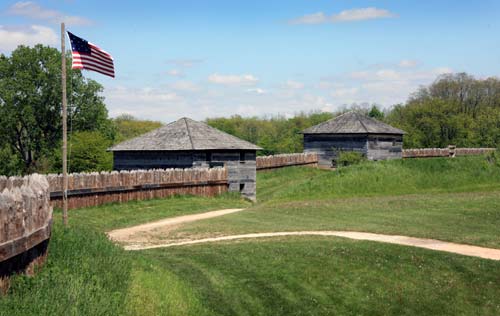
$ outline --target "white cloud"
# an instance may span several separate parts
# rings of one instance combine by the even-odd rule
[[[318,13],[309,14],[290,21],[290,24],[318,24],[327,23],[328,21],[328,17],[322,12],[316,12]]]
[[[213,74],[208,77],[208,81],[212,83],[226,85],[253,85],[257,83],[258,82],[258,78],[250,74],[238,75],[221,75],[216,73],[214,74]]]
[[[290,24],[321,24],[330,23],[353,22],[359,21],[379,19],[388,18],[393,18],[398,16],[386,9],[380,9],[372,7],[363,8],[346,10],[345,10],[327,17],[326,13],[321,12],[305,15],[301,17],[289,21]]]
[[[331,18],[332,22],[347,22],[368,20],[377,19],[388,18],[392,18],[397,16],[386,9],[380,9],[372,7],[367,7],[369,8],[365,8],[346,10],[342,11],[338,14],[334,14]]]
[[[167,70],[167,74],[174,77],[182,77],[184,76],[183,72],[179,71],[181,70],[176,69],[172,69],[168,71]]]
[[[439,67],[432,70],[433,74],[437,76],[437,75],[448,74],[453,72],[453,69],[449,67]]]
[[[330,96],[333,97],[335,104],[370,103],[375,103],[380,104],[385,107],[405,102],[411,93],[415,92],[420,86],[432,83],[439,75],[453,72],[453,69],[446,67],[440,67],[429,69],[415,70],[415,68],[396,68],[395,69],[389,68],[366,70],[357,71],[346,75],[339,76],[331,85],[331,89]],[[321,84],[325,89],[329,88],[326,81]]]
[[[412,68],[417,66],[418,64],[419,63],[415,60],[401,60],[398,65],[403,68]]]
[[[287,80],[284,86],[287,88],[297,90],[302,89],[306,86],[303,83],[291,80]]]
[[[55,23],[59,23],[64,22],[68,25],[90,25],[94,23],[90,20],[83,17],[66,15],[62,12],[56,10],[46,9],[35,3],[30,1],[21,1],[14,4],[8,8],[7,13],[11,15],[23,16],[29,18],[49,21]]]
[[[246,92],[258,94],[259,95],[267,93],[267,91],[263,89],[259,88],[250,88],[246,90],[248,91]]]
[[[39,43],[47,45],[55,45],[59,39],[56,33],[51,28],[39,25],[35,25],[20,27],[8,27],[0,25],[0,51],[9,52],[15,49],[19,45],[29,45],[31,46]]]
[[[134,88],[118,87],[105,89],[104,94],[109,111],[111,116],[114,117],[124,113],[130,114],[138,117],[156,120],[160,120],[164,117],[175,117],[177,113],[181,113],[185,108],[183,98],[168,89],[162,89],[147,87],[138,89]]]

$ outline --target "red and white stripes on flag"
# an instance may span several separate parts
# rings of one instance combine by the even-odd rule
[[[84,69],[98,72],[100,73],[114,78],[115,76],[113,58],[110,54],[93,44],[68,32],[72,48],[72,69]]]

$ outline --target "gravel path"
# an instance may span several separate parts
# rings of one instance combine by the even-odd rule
[[[180,246],[213,242],[228,241],[242,239],[267,238],[272,237],[295,236],[329,236],[342,237],[351,239],[372,241],[403,245],[429,249],[459,254],[467,256],[471,256],[494,260],[500,260],[500,249],[495,249],[441,241],[440,240],[417,238],[404,236],[377,234],[362,232],[340,231],[297,231],[293,232],[282,232],[258,233],[217,237],[186,241],[144,246],[139,246],[133,245],[125,246],[125,250],[139,250]]]
[[[155,230],[155,229],[168,227],[177,226],[181,224],[225,215],[245,210],[243,209],[224,209],[222,210],[212,211],[199,214],[188,215],[170,218],[131,227],[124,228],[111,231],[107,233],[108,237],[115,242],[124,243],[132,242],[136,241],[133,235],[140,235]]]
[[[419,238],[405,236],[378,234],[364,232],[342,231],[300,231],[258,233],[224,236],[198,239],[194,240],[185,240],[178,242],[173,241],[162,243],[150,242],[150,238],[154,231],[168,232],[170,229],[174,229],[184,223],[221,216],[241,211],[244,209],[226,209],[216,211],[170,218],[154,222],[122,229],[115,230],[107,233],[110,239],[123,245],[126,250],[140,250],[171,247],[216,242],[246,239],[265,238],[289,236],[330,236],[395,244],[422,248],[494,260],[500,260],[500,249],[496,249],[441,241],[440,240]]]

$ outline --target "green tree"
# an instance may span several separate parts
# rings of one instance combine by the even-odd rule
[[[317,112],[310,113],[300,113],[292,118],[287,118],[283,116],[277,116],[260,118],[256,117],[244,118],[238,115],[233,116],[229,118],[215,118],[207,119],[207,123],[211,126],[243,139],[256,144],[264,149],[258,153],[261,155],[267,155],[283,153],[303,152],[303,144],[301,131],[309,127],[320,123],[332,118],[333,113]]]
[[[400,128],[407,132],[404,138],[404,144],[405,148],[428,147],[445,147],[451,144],[463,147],[497,147],[500,143],[500,80],[496,78],[478,79],[464,73],[442,75],[433,83],[427,87],[423,87],[411,96],[406,104],[394,106],[385,119],[388,123]]]
[[[136,137],[143,134],[158,128],[162,126],[162,123],[157,121],[144,120],[140,120],[128,114],[123,114],[113,119],[116,130],[116,137],[115,141],[119,142]]]
[[[61,56],[59,50],[38,44],[33,47],[20,46],[12,52],[10,57],[0,54],[0,148],[8,146],[22,163],[16,173],[43,172],[49,167],[46,162],[52,160],[51,155],[59,144],[62,137],[61,106]],[[71,70],[69,57],[67,79],[70,125],[73,131],[96,130],[102,130],[110,138],[114,137],[111,123],[107,117],[107,111],[101,95],[102,86],[93,80],[85,78],[79,70]]]
[[[369,117],[379,120],[382,120],[384,117],[384,113],[375,105],[374,104],[368,114]]]
[[[68,140],[68,172],[83,172],[104,171],[108,171],[112,170],[113,164],[113,157],[112,153],[106,150],[112,145],[112,141],[100,132],[98,131],[82,131],[73,133]],[[61,151],[56,149],[53,155],[54,159],[53,168],[52,172],[59,172],[62,167]]]

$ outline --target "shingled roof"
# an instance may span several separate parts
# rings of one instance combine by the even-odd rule
[[[406,134],[403,130],[398,129],[379,121],[356,112],[351,111],[319,124],[306,129],[301,133],[306,134]]]
[[[183,118],[138,137],[125,141],[114,146],[109,149],[111,151],[172,151],[195,150],[241,149],[246,150],[260,150],[261,148],[249,142],[240,139],[209,126],[207,124],[193,120],[189,118]]]

